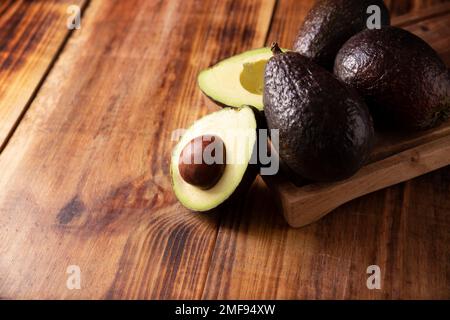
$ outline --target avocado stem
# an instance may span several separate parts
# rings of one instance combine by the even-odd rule
[[[273,42],[271,46],[271,50],[274,55],[281,54],[282,52],[282,51],[279,47],[277,42]]]

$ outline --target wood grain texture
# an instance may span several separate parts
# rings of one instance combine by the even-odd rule
[[[256,182],[247,197],[234,202],[212,215],[193,214],[178,204],[171,190],[168,168],[172,145],[171,134],[174,129],[185,127],[202,115],[216,108],[197,89],[195,79],[199,70],[227,56],[277,40],[289,47],[312,1],[278,0],[271,27],[268,32],[275,0],[182,1],[130,0],[91,0],[80,31],[74,32],[0,158],[0,298],[387,298],[449,298],[449,258],[450,167],[407,183],[374,193],[345,205],[319,222],[302,230],[290,229],[276,209],[272,194],[261,181]],[[380,265],[382,272],[382,290],[369,291],[366,287],[366,267],[372,264]],[[66,268],[70,265],[80,265],[82,290],[68,290]],[[416,1],[401,8],[401,12],[426,7],[430,1]]]
[[[405,15],[396,16],[391,19],[391,24],[403,28],[409,25],[419,23],[425,21],[430,21],[430,19],[444,15],[446,15],[450,10],[450,2],[447,1],[439,5],[434,5],[418,11],[414,11],[409,13]]]
[[[69,15],[66,11],[69,5],[78,5],[83,8],[88,1],[84,0],[43,1],[8,0],[0,2],[0,131],[0,151],[4,146],[6,141],[14,129],[21,116],[33,98],[34,94],[47,73],[70,32],[65,25]]]
[[[82,29],[74,33],[0,158],[0,255],[0,297],[9,298],[200,298],[202,293],[218,228],[217,215],[192,214],[177,202],[171,190],[169,174],[169,160],[172,147],[171,132],[178,128],[184,128],[209,110],[206,101],[196,86],[196,76],[201,69],[222,58],[243,50],[263,45],[275,1],[149,1],[145,0],[115,1],[93,0],[85,13]],[[66,268],[70,265],[78,265],[82,273],[82,290],[68,290]]]
[[[450,195],[450,166],[446,168],[411,181],[374,193],[353,201],[339,208],[315,224],[298,230],[289,228],[279,213],[271,192],[260,180],[255,184],[248,197],[240,203],[238,209],[225,216],[222,220],[203,297],[208,299],[223,298],[258,299],[262,298],[289,299],[427,299],[431,298],[450,299],[449,259]],[[293,43],[298,28],[311,5],[311,1],[301,1],[279,0],[268,41],[278,40],[283,47]],[[381,266],[382,290],[368,290],[366,286],[366,268],[374,264]],[[407,10],[416,11],[427,6],[427,1],[403,1],[404,6],[399,6],[401,1],[392,1],[389,5],[394,16]],[[432,30],[442,27],[427,21]],[[431,45],[435,47],[440,40],[436,39]],[[414,25],[407,27],[417,31]]]
[[[413,14],[413,15],[417,12],[440,4],[444,4],[448,2],[448,0],[384,0],[386,4],[390,10],[393,14],[393,16],[396,16],[408,14]]]
[[[440,13],[436,13],[428,16],[428,18],[420,21],[413,19],[409,21],[401,20],[402,26],[405,29],[415,34],[424,39],[436,50],[447,65],[450,66],[450,38],[449,34],[450,26],[450,3],[439,6],[442,9]],[[429,13],[432,13],[431,9]]]

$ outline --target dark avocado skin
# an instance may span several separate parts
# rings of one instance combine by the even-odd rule
[[[279,130],[279,144],[278,153],[284,164],[297,174],[307,179],[315,181],[334,181],[346,178],[352,175],[364,164],[370,153],[373,144],[374,134],[372,120],[368,109],[363,100],[355,91],[336,79],[333,75],[307,58],[295,52],[277,53],[269,60],[265,72],[265,86],[263,99],[268,128]]]
[[[343,47],[337,55],[334,70],[335,75],[343,81],[356,88],[361,94],[365,96],[373,115],[377,126],[413,129],[425,129],[433,127],[446,120],[450,113],[450,78],[447,68],[436,52],[420,38],[405,30],[393,27],[386,27],[379,30],[366,30],[351,38]]]
[[[381,10],[381,23],[383,26],[390,25],[390,21],[389,12],[382,0],[319,0],[310,11],[305,19],[294,44],[294,51],[298,52],[312,59],[317,63],[329,70],[332,70],[337,52],[348,39],[359,32],[367,28],[367,18],[371,15],[366,13],[368,6],[373,5],[379,6]]]

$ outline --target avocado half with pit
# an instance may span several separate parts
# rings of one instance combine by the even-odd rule
[[[211,67],[202,71],[198,77],[198,84],[203,93],[219,105],[231,107],[240,107],[244,105],[248,105],[253,106],[259,110],[263,110],[263,100],[262,96],[264,87],[264,72],[266,63],[272,56],[271,48],[259,48],[242,53],[226,59]]]
[[[227,108],[205,116],[194,123],[185,133],[175,147],[172,154],[170,168],[174,193],[180,202],[186,207],[194,211],[208,211],[220,205],[232,196],[245,192],[251,185],[256,177],[257,171],[257,166],[250,163],[253,158],[257,143],[257,123],[253,109],[249,107]]]

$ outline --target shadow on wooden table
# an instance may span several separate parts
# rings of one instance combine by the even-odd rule
[[[273,228],[287,228],[289,227],[283,217],[282,213],[278,207],[276,202],[276,198],[259,176],[245,196],[234,200],[233,200],[218,212],[220,216],[221,226],[229,229],[240,228],[248,229],[250,225],[255,228],[271,226]]]

